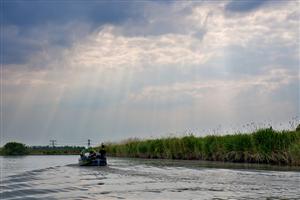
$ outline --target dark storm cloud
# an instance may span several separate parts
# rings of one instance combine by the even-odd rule
[[[118,24],[131,18],[142,18],[143,16],[138,8],[143,6],[142,3],[132,4],[131,2],[111,1],[84,1],[80,0],[70,1],[38,1],[34,0],[26,1],[13,1],[5,1],[1,4],[0,11],[2,20],[1,25],[4,30],[2,34],[3,50],[3,58],[2,63],[7,64],[18,64],[25,63],[32,54],[42,50],[43,46],[43,42],[48,44],[68,47],[73,42],[74,36],[74,26],[68,29],[63,27],[71,23],[81,23],[88,24],[91,28],[87,31],[90,31],[104,24]],[[17,29],[15,32],[11,33],[11,28]],[[82,34],[78,36],[83,36]]]
[[[80,0],[70,1],[38,1],[33,0],[29,1],[5,1],[1,8],[1,12],[3,16],[4,24],[6,24],[26,27],[31,26],[43,24],[51,22],[58,23],[64,23],[75,20],[92,22],[97,24],[110,23],[119,23],[128,18],[132,17],[136,17],[137,9],[133,9],[133,5],[129,2],[115,1],[84,1]]]
[[[248,12],[256,9],[267,3],[267,2],[271,0],[240,0],[242,1],[236,0],[232,0],[232,1],[228,3],[225,7],[225,10],[233,12]]]
[[[4,64],[23,64],[27,62],[35,53],[41,52],[45,50],[49,50],[48,47],[53,48],[58,48],[60,47],[65,48],[70,47],[75,40],[83,37],[91,31],[91,26],[82,26],[82,24],[72,24],[70,25],[61,26],[53,25],[42,25],[35,27],[22,27],[11,25],[3,26],[2,36],[3,40],[1,41],[3,45],[3,49],[2,54],[3,57],[2,62]],[[85,30],[78,30],[80,25]]]
[[[17,37],[5,35],[4,38],[2,45],[3,43],[3,58],[2,63],[5,64],[21,64],[27,61],[29,55],[30,55],[34,52],[39,51],[41,48],[37,45],[33,44],[29,42],[25,39],[21,39]]]

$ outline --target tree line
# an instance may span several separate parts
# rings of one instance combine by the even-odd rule
[[[25,144],[17,142],[8,142],[1,148],[0,149],[0,155],[14,156],[21,155],[77,155],[86,147],[80,146],[59,146],[55,147],[49,146],[26,146]]]

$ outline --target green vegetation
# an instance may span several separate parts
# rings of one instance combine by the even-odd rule
[[[296,131],[300,131],[300,124],[299,124],[296,129]]]
[[[116,144],[112,143],[107,145],[107,151],[110,156],[128,157],[147,158],[178,159],[193,159],[214,161],[237,162],[262,163],[273,164],[300,165],[300,131],[276,131],[271,128],[266,129],[262,129],[250,134],[240,134],[219,136],[211,135],[204,137],[195,137],[194,135],[190,135],[179,138],[173,137],[168,138],[144,140],[132,139],[125,142]]]
[[[4,148],[0,148],[0,155],[79,155],[80,153],[85,147],[77,146],[61,146],[57,147],[43,146],[35,146],[27,147],[23,144],[14,142],[9,142],[2,147]]]
[[[24,144],[15,142],[9,142],[8,144],[7,142],[1,150],[1,154],[6,155],[15,156],[20,155],[24,155],[28,154],[27,148]]]

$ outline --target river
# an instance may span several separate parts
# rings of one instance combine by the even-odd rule
[[[86,199],[139,199],[214,199],[300,199],[300,168],[282,168],[259,165],[239,165],[208,162],[192,161],[176,161],[132,159],[108,158],[109,166],[105,167],[80,167],[76,164],[78,156],[35,156],[13,157],[0,157],[1,172],[0,195],[0,199]]]

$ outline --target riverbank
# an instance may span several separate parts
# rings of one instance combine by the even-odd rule
[[[246,134],[239,134],[219,136],[215,135],[211,135],[204,137],[198,137],[191,135],[179,138],[175,137],[156,139],[141,140],[135,139],[120,143],[115,143],[107,144],[106,148],[109,156],[143,158],[175,159],[190,160],[199,160],[216,161],[229,162],[252,163],[258,163],[284,165],[289,165],[300,166],[300,131],[276,131],[271,128],[267,129],[262,129],[252,133]]]

